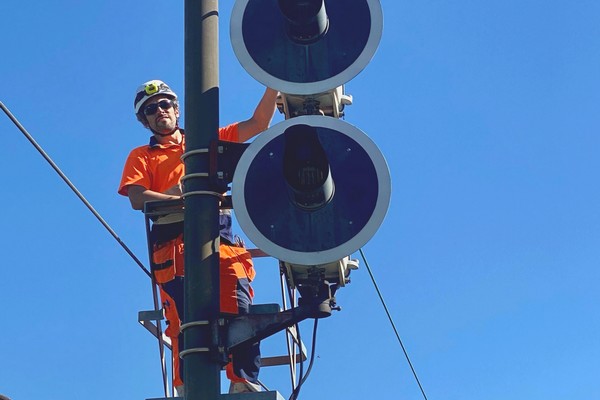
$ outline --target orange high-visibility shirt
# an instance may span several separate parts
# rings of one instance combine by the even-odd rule
[[[157,143],[153,136],[151,137],[149,145],[141,146],[136,148],[131,151],[126,161],[118,191],[118,193],[124,196],[128,196],[128,185],[138,185],[150,190],[162,193],[179,183],[180,179],[185,175],[184,164],[181,158],[185,150],[185,137],[184,135],[181,144],[168,144],[164,145]],[[238,122],[219,129],[219,139],[227,141],[239,142]]]

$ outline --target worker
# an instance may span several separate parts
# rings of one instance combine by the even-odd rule
[[[152,133],[149,144],[135,148],[126,160],[118,193],[128,197],[133,209],[142,210],[146,201],[182,199],[182,180],[185,173],[181,157],[185,151],[185,132],[179,125],[180,110],[177,95],[167,84],[159,80],[151,80],[143,84],[137,89],[134,102],[134,108],[137,119]],[[161,300],[168,326],[164,333],[172,340],[173,370],[173,384],[178,395],[183,396],[182,363],[178,358],[182,341],[180,330],[183,305],[183,221],[168,219],[164,222],[159,219],[153,223],[150,241],[152,248],[152,274],[160,289]],[[250,284],[256,275],[250,255],[239,241],[234,238],[231,229],[231,213],[221,212],[219,217],[220,223],[220,312],[225,315],[247,314],[252,301],[253,291]],[[244,121],[231,124],[219,129],[219,140],[245,142],[268,128],[275,112],[277,92],[267,87],[251,118]],[[258,343],[232,352],[231,361],[226,367],[227,377],[231,380],[230,393],[258,391],[257,379],[260,366],[260,352]]]

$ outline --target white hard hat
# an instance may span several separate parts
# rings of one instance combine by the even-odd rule
[[[159,95],[165,95],[173,97],[175,99],[177,99],[177,95],[173,92],[169,86],[160,80],[151,80],[146,82],[138,87],[134,101],[134,107],[136,115],[140,112],[140,109],[144,102],[153,97]]]

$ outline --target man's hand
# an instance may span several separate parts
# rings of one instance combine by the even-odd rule
[[[138,210],[143,210],[144,204],[147,201],[175,200],[181,197],[182,193],[181,184],[179,183],[166,191],[165,193],[161,193],[150,190],[138,185],[131,185],[127,186],[128,195],[133,209]]]
[[[181,182],[177,184],[170,188],[166,191],[164,193],[168,195],[181,196],[182,194],[182,187]]]

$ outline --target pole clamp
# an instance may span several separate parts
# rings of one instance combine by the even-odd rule
[[[187,151],[180,157],[182,161],[185,161],[186,158],[193,155],[201,154],[205,154],[210,152],[210,148],[201,148],[195,150]]]
[[[208,348],[206,347],[197,347],[199,348],[194,348],[183,350],[179,353],[179,357],[182,359],[186,356],[192,353],[201,353],[208,352],[212,351]]]
[[[189,192],[186,192],[182,194],[182,198],[184,199],[191,196],[198,195],[209,195],[214,196],[218,198],[222,201],[224,200],[224,195],[221,193],[216,192],[212,191],[193,191]]]
[[[198,326],[205,326],[210,324],[210,321],[205,320],[203,321],[195,321],[186,323],[181,325],[180,328],[180,333],[183,333],[184,330],[191,327]]]

